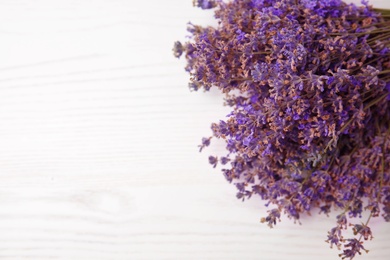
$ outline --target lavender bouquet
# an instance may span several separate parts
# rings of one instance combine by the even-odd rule
[[[215,8],[215,16],[219,24],[216,28],[189,24],[190,40],[185,43],[176,42],[173,50],[176,57],[184,55],[187,61],[186,70],[192,76],[189,85],[191,90],[218,88],[226,95],[226,104],[232,107],[227,119],[212,124],[212,136],[202,139],[201,150],[215,138],[224,140],[226,145],[226,156],[210,156],[209,161],[214,167],[219,163],[226,179],[238,188],[237,197],[242,200],[259,195],[270,208],[267,215],[260,220],[272,228],[279,220],[283,213],[298,223],[301,215],[315,210],[327,214],[334,209],[338,210],[335,227],[328,232],[326,241],[341,250],[341,259],[352,259],[364,250],[363,241],[373,238],[369,225],[371,218],[380,217],[385,221],[390,221],[390,25],[390,11],[375,9],[363,1],[361,6],[345,3],[340,0],[198,0],[193,3],[203,9]],[[370,214],[364,222],[353,220],[362,216],[364,210]],[[343,237],[347,229],[352,229],[354,236],[350,238]]]

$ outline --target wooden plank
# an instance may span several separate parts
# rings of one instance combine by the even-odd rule
[[[222,97],[216,90],[209,93],[190,93],[186,87],[188,76],[183,70],[184,61],[175,59],[171,53],[172,43],[178,39],[184,41],[186,24],[190,19],[193,23],[212,24],[212,11],[205,12],[192,8],[191,1],[135,1],[115,0],[53,1],[1,0],[0,6],[0,259],[100,259],[104,260],[151,259],[337,259],[337,250],[329,250],[325,241],[327,232],[333,225],[333,217],[302,218],[303,225],[296,225],[285,219],[273,231],[258,221],[265,213],[264,203],[256,199],[243,203],[235,199],[235,188],[226,182],[220,172],[211,168],[207,162],[207,155],[222,152],[222,146],[218,144],[201,154],[196,149],[202,137],[210,135],[209,124],[224,118],[230,109],[223,107]],[[367,245],[372,251],[362,259],[386,259],[390,252],[388,245],[390,230],[387,224],[373,222],[375,240]]]

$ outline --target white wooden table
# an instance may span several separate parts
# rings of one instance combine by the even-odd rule
[[[0,0],[0,259],[94,259],[114,260],[141,259],[275,259],[325,260],[338,259],[337,251],[324,242],[328,230],[333,226],[334,218],[319,215],[312,218],[303,217],[301,226],[285,219],[273,230],[258,221],[266,212],[262,201],[255,199],[243,203],[235,198],[236,189],[226,182],[222,174],[208,165],[207,156],[222,149],[217,145],[200,154],[197,147],[202,137],[210,135],[209,124],[224,118],[228,111],[218,93],[192,93],[187,89],[188,75],[183,71],[184,61],[173,58],[171,51],[174,40],[185,40],[187,22],[206,24],[212,22],[212,11],[202,11],[192,7],[191,0],[150,1],[128,0]],[[388,259],[389,253],[390,225],[375,220],[372,227],[375,239],[366,245],[372,252],[358,259]],[[389,2],[384,0],[372,2],[382,7],[390,7]]]

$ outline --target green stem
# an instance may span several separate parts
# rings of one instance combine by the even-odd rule
[[[330,36],[350,35],[361,36],[369,34],[371,35],[374,34],[386,32],[390,32],[390,29],[387,27],[382,28],[374,29],[368,32],[353,33],[349,32],[333,33],[329,33]]]
[[[380,97],[379,98],[374,100],[369,103],[367,103],[369,104],[362,109],[366,110],[372,106],[378,103],[386,98],[387,98],[388,94],[387,92],[386,94]]]
[[[384,70],[380,72],[379,71],[379,75],[390,73],[390,70]]]
[[[390,9],[378,8],[373,8],[373,10],[380,13],[385,12],[390,12]]]
[[[390,33],[385,33],[385,34],[377,36],[374,37],[367,40],[367,44],[371,44],[376,42],[375,41],[381,40],[384,39],[388,39],[390,37]]]
[[[365,224],[363,225],[367,227],[373,215],[371,211],[370,214]],[[361,234],[358,240],[360,242],[363,236],[363,234]],[[363,248],[363,249],[367,254],[368,252],[369,251]]]
[[[386,82],[390,81],[390,75],[388,76],[387,76],[383,78],[380,79]]]

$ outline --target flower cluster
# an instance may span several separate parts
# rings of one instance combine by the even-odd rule
[[[328,242],[340,249],[344,245],[341,257],[351,259],[363,250],[362,240],[372,239],[372,234],[368,224],[371,217],[383,216],[386,221],[390,221],[390,48],[390,18],[373,9],[365,2],[360,7],[337,0],[234,0],[229,2],[198,0],[193,3],[203,9],[215,8],[215,17],[220,22],[217,28],[188,24],[191,40],[185,43],[175,42],[173,54],[177,57],[184,55],[187,61],[186,70],[191,75],[190,90],[218,88],[226,95],[226,103],[233,109],[226,119],[212,124],[213,137],[202,139],[201,150],[210,144],[211,138],[220,138],[226,142],[227,155],[219,158],[210,155],[209,161],[215,168],[218,163],[227,167],[221,170],[228,181],[234,183],[238,190],[237,197],[241,199],[259,196],[273,207],[261,221],[273,228],[283,213],[298,222],[302,213],[309,213],[314,207],[327,214],[333,209],[342,209],[336,220],[337,225],[328,232]],[[366,224],[349,223],[351,218],[360,217],[364,210],[371,214]],[[347,239],[342,236],[343,230],[351,227],[356,237]]]

